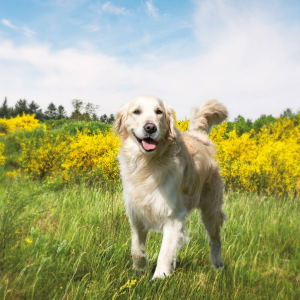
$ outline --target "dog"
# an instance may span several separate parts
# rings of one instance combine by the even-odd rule
[[[192,109],[188,132],[183,132],[177,129],[174,110],[163,101],[153,96],[145,95],[133,99],[122,107],[117,113],[114,125],[114,130],[120,137],[122,144],[119,155],[120,172],[123,186],[123,196],[127,214],[131,225],[132,241],[131,250],[134,269],[140,270],[148,266],[145,251],[145,245],[148,231],[152,230],[163,233],[163,239],[153,279],[169,276],[176,266],[176,252],[185,239],[184,223],[188,215],[195,209],[200,210],[202,219],[210,239],[209,243],[211,263],[215,268],[223,267],[220,231],[226,216],[222,210],[223,198],[223,180],[220,173],[218,164],[214,160],[215,148],[213,142],[208,138],[208,133],[212,125],[219,124],[228,117],[227,109],[220,103],[214,100],[207,101]]]

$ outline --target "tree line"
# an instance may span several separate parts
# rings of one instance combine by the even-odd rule
[[[235,127],[238,136],[240,136],[244,133],[249,132],[253,129],[257,132],[258,131],[263,127],[277,122],[278,118],[275,117],[271,115],[267,115],[263,114],[257,119],[253,121],[250,119],[245,119],[243,116],[239,115],[235,118],[233,122],[228,122],[228,126],[227,131],[230,132]],[[296,113],[291,110],[293,109],[288,108],[287,109],[283,111],[280,115],[281,119],[287,118],[293,120],[299,124],[299,118],[300,110]]]
[[[89,102],[86,103],[78,99],[75,99],[71,101],[73,109],[69,117],[63,105],[56,106],[52,101],[44,112],[39,105],[34,101],[29,102],[25,99],[21,99],[16,102],[15,106],[8,107],[8,102],[6,96],[0,108],[0,118],[5,118],[16,117],[17,115],[28,114],[35,114],[36,119],[40,120],[41,122],[47,120],[72,119],[79,121],[93,121],[100,122],[108,124],[112,124],[114,122],[115,118],[112,113],[109,117],[105,114],[99,116],[99,106]]]
[[[114,115],[107,116],[106,114],[100,115],[98,114],[99,110],[99,106],[88,102],[86,103],[81,100],[77,99],[72,100],[71,103],[73,109],[69,117],[63,105],[59,105],[57,108],[54,103],[50,103],[45,111],[43,112],[39,105],[34,101],[29,102],[25,99],[18,100],[14,107],[9,107],[7,103],[7,98],[5,98],[0,108],[0,118],[5,118],[16,117],[17,115],[28,114],[35,114],[37,119],[41,121],[56,119],[73,119],[79,121],[94,121],[108,124],[112,124],[115,119]],[[247,119],[240,115],[235,118],[233,122],[228,122],[228,131],[231,131],[235,127],[239,136],[246,132],[250,132],[253,128],[256,132],[265,125],[269,125],[276,122],[278,118],[264,114],[254,121]],[[287,118],[299,121],[298,115],[300,112],[294,113],[289,107],[280,114],[280,118]]]

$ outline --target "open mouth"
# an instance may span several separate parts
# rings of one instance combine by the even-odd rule
[[[133,134],[136,139],[142,146],[145,151],[149,152],[154,151],[158,143],[154,140],[150,138],[139,139],[134,133],[133,131]]]

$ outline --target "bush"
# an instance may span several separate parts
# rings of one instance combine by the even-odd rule
[[[35,118],[35,114],[32,115],[23,113],[22,117],[18,115],[14,118],[6,119],[0,119],[0,132],[5,133],[13,132],[14,131],[18,129],[32,130],[33,129],[39,126],[39,121]]]
[[[81,132],[78,129],[75,136],[70,135],[67,127],[60,133],[54,136],[50,129],[45,126],[42,130],[42,134],[38,131],[28,139],[24,136],[21,143],[21,154],[19,158],[21,169],[30,174],[33,173],[36,178],[43,178],[53,176],[58,173],[63,176],[65,182],[71,181],[74,176],[82,175],[100,166],[103,174],[108,180],[117,181],[119,177],[118,172],[118,164],[116,159],[121,141],[115,136],[111,130],[103,133],[99,129],[93,133],[86,129]]]
[[[277,123],[263,127],[258,133],[251,129],[250,133],[245,133],[239,137],[235,128],[227,135],[227,121],[212,130],[210,136],[217,147],[217,152],[216,156],[220,165],[222,176],[224,177],[226,189],[231,190],[245,192],[263,192],[269,194],[273,194],[282,195],[286,192],[293,194],[300,193],[300,125],[294,120],[278,118]]]

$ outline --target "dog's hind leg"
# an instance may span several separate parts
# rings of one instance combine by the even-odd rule
[[[225,219],[226,221],[226,216],[222,210],[223,194],[223,183],[221,178],[217,178],[219,179],[213,183],[213,187],[206,187],[206,189],[202,195],[201,204],[202,219],[209,236],[210,240],[209,247],[210,245],[210,253],[211,263],[215,268],[219,268],[224,266],[221,250],[221,228]]]
[[[183,223],[181,220],[171,220],[165,224],[163,228],[163,239],[161,249],[158,257],[157,266],[154,274],[153,279],[160,278],[164,278],[165,276],[169,276],[172,270],[172,265],[174,268],[174,260],[178,248],[184,240],[184,236]]]
[[[209,247],[210,245],[210,253],[211,263],[215,268],[219,268],[224,266],[221,250],[221,239],[220,232],[223,221],[223,212],[219,211],[216,212],[210,215],[204,215],[202,216],[203,222],[208,233],[210,238]]]
[[[145,247],[147,235],[148,231],[144,228],[142,224],[137,223],[133,224],[135,225],[131,224],[132,237],[132,241],[131,250],[133,261],[133,268],[138,270],[141,269],[145,268],[147,264],[147,260],[144,247]]]

